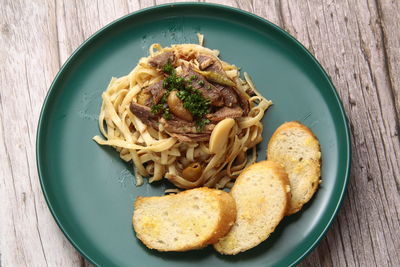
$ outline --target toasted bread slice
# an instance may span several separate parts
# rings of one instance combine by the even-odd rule
[[[214,245],[215,249],[222,254],[228,254],[232,255],[247,250],[256,246],[268,238],[285,215],[288,207],[290,195],[290,188],[286,173],[281,165],[271,161],[261,161],[246,168],[238,177],[230,193],[235,200],[237,209],[237,219],[230,232]]]
[[[188,190],[174,195],[169,195],[158,197],[138,197],[134,203],[133,226],[137,236],[148,248],[155,249],[162,251],[184,251],[201,248],[205,246],[216,242],[229,231],[236,219],[236,211],[235,202],[229,193],[219,190],[207,188],[206,187]]]
[[[320,145],[317,138],[310,129],[298,122],[297,121],[283,123],[275,132],[272,136],[268,144],[267,159],[280,163],[284,166],[289,178],[291,189],[291,200],[288,214],[292,214],[300,210],[304,204],[308,202],[316,191],[320,181],[320,164],[321,158]]]

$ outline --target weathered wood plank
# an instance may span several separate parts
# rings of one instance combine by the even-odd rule
[[[42,103],[48,87],[59,68],[56,37],[55,11],[53,1],[41,4],[30,1],[2,1],[0,12],[1,22],[0,54],[1,60],[0,121],[1,143],[0,147],[1,175],[1,234],[1,261],[3,266],[27,266],[31,265],[44,266],[48,265],[71,266],[79,264],[80,260],[74,249],[62,236],[51,215],[44,200],[37,176],[35,160],[35,136],[38,117]],[[58,248],[53,249],[56,243]]]
[[[389,77],[390,85],[397,113],[397,121],[400,121],[400,76],[398,75],[400,72],[400,65],[398,64],[400,57],[400,35],[397,33],[400,26],[400,22],[398,18],[398,12],[400,9],[400,1],[391,1],[376,1],[376,5],[378,14],[378,24],[381,28],[382,40],[385,64],[385,71]],[[396,133],[398,137],[400,129],[398,124]]]
[[[350,0],[338,2],[317,1],[259,0],[213,0],[207,1],[238,7],[266,18],[280,26],[300,40],[317,58],[327,70],[337,88],[349,117],[353,134],[353,165],[348,194],[341,210],[331,229],[316,249],[302,262],[301,266],[388,266],[400,266],[400,219],[400,172],[399,153],[400,82],[399,69],[400,49],[399,19],[400,5],[399,1],[373,0]],[[44,201],[36,173],[35,156],[35,131],[41,105],[48,87],[60,66],[81,43],[96,31],[116,18],[144,7],[171,2],[166,0],[64,1],[46,1],[38,3],[31,1],[3,1],[0,13],[0,58],[2,63],[0,71],[0,161],[0,265],[9,266],[35,265],[42,266],[81,266],[90,265],[72,247],[55,224]]]

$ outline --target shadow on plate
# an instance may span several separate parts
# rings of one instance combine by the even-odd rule
[[[214,250],[211,246],[209,246],[203,249],[199,250],[195,250],[184,252],[162,252],[155,250],[150,249],[145,246],[137,237],[136,239],[136,243],[137,241],[139,247],[141,247],[144,252],[150,256],[161,258],[165,260],[182,261],[199,261],[206,258],[211,256]],[[134,230],[133,233],[135,235]]]

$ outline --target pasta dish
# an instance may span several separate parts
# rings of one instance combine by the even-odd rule
[[[97,136],[93,138],[98,144],[112,146],[118,151],[122,160],[133,163],[137,186],[143,184],[143,178],[148,177],[150,183],[166,178],[179,188],[187,189],[203,186],[219,188],[231,187],[235,179],[245,167],[256,161],[256,145],[262,141],[262,119],[266,110],[272,103],[258,93],[246,72],[242,79],[239,70],[236,66],[219,59],[219,52],[202,46],[203,36],[199,34],[200,44],[179,44],[164,48],[157,44],[150,45],[149,56],[141,58],[136,66],[128,75],[118,78],[112,78],[107,88],[102,95],[102,103],[99,118],[99,127],[103,137]]]

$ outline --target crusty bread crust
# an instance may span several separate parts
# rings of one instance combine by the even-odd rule
[[[219,239],[227,234],[230,230],[236,220],[237,213],[236,208],[236,204],[233,198],[230,194],[226,192],[221,190],[217,190],[217,194],[220,194],[220,199],[219,203],[221,211],[221,216],[219,217],[219,221],[218,225],[219,225],[216,229],[214,233],[209,240],[208,240],[206,245],[211,244],[217,243]]]
[[[277,163],[270,161],[261,161],[246,168],[238,177],[230,193],[235,198],[237,209],[237,219],[235,224],[227,235],[220,239],[218,243],[214,244],[214,248],[221,254],[233,255],[250,249],[256,246],[268,238],[285,215],[289,206],[290,196],[290,188],[288,178],[283,166]],[[245,189],[250,189],[250,187],[263,189],[252,195],[245,195]],[[262,217],[271,212],[270,208],[281,205],[276,212],[273,218]],[[271,191],[268,190],[280,191],[279,199],[271,196]],[[258,204],[258,210],[253,210],[249,203],[256,205]],[[271,190],[267,185],[272,184],[270,179],[274,179],[274,186]],[[251,236],[247,235],[244,231],[250,230],[254,234]],[[255,174],[262,175],[262,179],[253,177]],[[258,182],[257,186],[253,185],[253,182]],[[275,205],[269,204],[276,201]]]
[[[230,195],[230,194],[221,190],[213,189],[202,187],[181,192],[177,194],[158,197],[138,197],[134,204],[134,213],[132,218],[133,224],[137,237],[150,249],[156,249],[160,251],[183,251],[199,249],[216,242],[230,230],[236,219],[236,207],[234,199]],[[200,197],[187,204],[185,208],[190,210],[193,205],[203,205],[208,202],[215,206],[215,210],[210,210],[209,216],[213,218],[217,217],[216,223],[212,225],[207,225],[208,229],[206,234],[200,234],[195,238],[183,245],[174,243],[161,245],[153,240],[149,235],[141,221],[143,215],[143,210],[147,204],[154,202],[156,203],[160,201],[170,204],[169,201],[173,204],[180,201],[190,194],[195,194]],[[162,219],[152,223],[159,227],[164,227],[163,225],[164,221]],[[171,219],[178,224],[184,218],[178,217]],[[157,213],[165,211],[162,209],[157,209]],[[190,212],[183,212],[186,213],[190,216]],[[146,216],[152,216],[152,214],[147,214]],[[153,214],[155,219],[156,214]],[[187,229],[183,229],[182,230],[187,231]]]
[[[284,186],[287,197],[286,195],[287,202],[286,200],[286,206],[285,210],[282,215],[283,216],[285,216],[289,210],[290,208],[291,192],[289,179],[287,174],[284,168],[284,166],[279,163],[269,160],[265,161],[262,161],[266,163],[266,167],[273,168],[275,169],[275,171],[278,175],[282,181],[282,185]]]
[[[296,190],[292,183],[294,183],[293,174],[288,168],[288,164],[295,164],[292,162],[288,162],[281,156],[288,153],[288,151],[275,151],[274,146],[279,142],[279,139],[283,133],[287,133],[294,130],[299,130],[306,134],[309,138],[309,143],[308,145],[314,148],[314,155],[310,160],[310,164],[306,165],[310,168],[307,177],[302,177],[309,180],[309,187],[304,189],[305,193],[303,198],[300,201],[292,196],[287,215],[293,214],[299,211],[303,206],[303,205],[309,201],[317,190],[320,182],[321,170],[321,154],[320,145],[318,139],[315,135],[309,128],[297,121],[291,121],[283,124],[275,131],[268,143],[267,155],[267,159],[275,161],[280,163],[284,166],[289,178],[291,185],[292,194],[296,194]],[[299,165],[305,163],[296,163]]]

